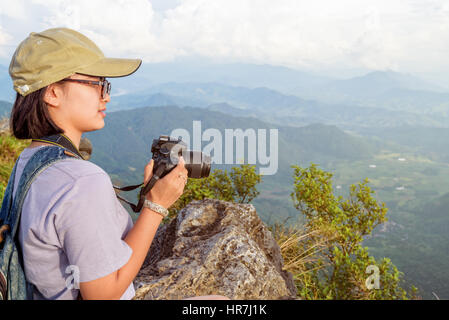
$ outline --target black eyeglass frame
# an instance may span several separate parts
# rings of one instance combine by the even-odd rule
[[[80,79],[76,79],[66,78],[59,81],[65,81],[83,83],[93,85],[100,85],[102,89],[102,99],[104,99],[106,98],[106,94],[110,94],[111,90],[111,83],[105,79],[103,80],[97,81]]]

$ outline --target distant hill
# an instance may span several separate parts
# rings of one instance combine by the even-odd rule
[[[171,82],[175,81],[179,83],[190,83],[195,82],[208,83],[212,82],[232,86],[238,86],[251,88],[264,87],[270,88],[285,93],[296,88],[308,88],[312,86],[322,85],[336,79],[281,66],[264,65],[240,63],[217,63],[203,58],[195,60],[191,59],[178,59],[178,61],[157,63],[144,63],[132,77],[127,77],[114,79],[114,86],[122,88],[129,93],[133,93],[140,91],[156,84]]]
[[[160,106],[179,106],[181,107],[188,106],[205,107],[207,103],[204,101],[188,97],[177,96],[167,93],[163,91],[152,90],[148,90],[142,94],[125,94],[117,96],[112,96],[110,101],[107,105],[108,111],[115,111],[133,109],[141,107]]]
[[[12,103],[14,101],[16,94],[14,90],[13,89],[12,82],[8,72],[8,67],[1,65],[0,66],[0,100],[2,100],[7,101]]]
[[[410,112],[414,112],[419,114],[447,116],[449,113],[449,92],[439,86],[432,84],[410,75],[389,71],[376,71],[365,75],[344,80],[335,80],[328,83],[303,90],[290,91],[291,93],[306,99],[311,99],[330,104],[347,104],[355,106],[372,107]]]
[[[411,281],[420,288],[425,299],[435,299],[434,293],[441,299],[449,300],[448,271],[449,241],[449,192],[430,201],[410,207],[406,212],[400,212],[403,221],[407,222],[405,228],[397,230],[385,238],[378,238],[367,241],[366,244],[370,246],[370,252],[377,256],[382,257],[387,256],[392,257],[397,267],[406,275],[406,279]]]
[[[409,75],[391,71],[374,71],[363,76],[351,78],[346,80],[338,80],[330,83],[325,87],[334,92],[338,92],[341,94],[354,95],[357,97],[365,97],[376,96],[392,89],[403,89],[429,91],[441,91],[442,89],[437,86]]]
[[[449,128],[415,127],[417,126],[399,126],[401,127],[389,128],[366,128],[359,131],[367,136],[375,136],[380,138],[383,140],[393,141],[398,144],[415,148],[418,151],[424,154],[431,159],[444,162],[449,162]]]
[[[377,106],[381,105],[385,109],[401,111],[412,112],[422,115],[449,117],[449,93],[443,93],[420,90],[400,89],[391,89],[386,91],[374,98],[366,99],[363,103],[364,106]]]
[[[184,106],[188,105],[196,107],[205,107],[211,104],[224,102],[246,109],[253,109],[266,110],[275,107],[294,107],[309,106],[315,102],[310,101],[306,101],[292,95],[289,96],[265,87],[253,88],[226,85],[218,83],[203,83],[195,82],[187,83],[169,82],[148,87],[143,91],[138,93],[116,97],[116,104],[123,106],[124,101],[128,105],[134,105],[135,107],[150,106],[145,102],[145,97],[151,97],[155,94],[162,94],[171,98],[175,97],[180,100],[179,106]]]
[[[150,87],[140,94],[126,94],[112,98],[107,107],[112,111],[149,106],[161,106],[166,105],[189,106],[205,108],[214,105],[211,109],[232,115],[251,116],[277,125],[302,126],[317,122],[336,126],[346,129],[356,130],[360,127],[390,127],[407,125],[422,126],[449,126],[449,118],[443,106],[433,112],[429,112],[431,103],[423,106],[428,106],[428,115],[421,111],[391,110],[377,106],[361,106],[346,104],[331,104],[310,100],[302,99],[293,95],[286,95],[268,88],[251,88],[231,86],[215,83],[175,83],[171,82]],[[232,108],[216,108],[224,104]],[[155,99],[156,94],[159,99]]]
[[[5,101],[1,101],[0,99],[0,119],[4,117],[10,118],[9,117],[12,107],[12,103]]]
[[[260,112],[253,110],[237,108],[227,103],[216,103],[208,106],[207,107],[208,110],[213,111],[224,113],[230,115],[241,117],[251,117],[258,118],[262,121],[264,119],[260,119],[261,117]],[[271,121],[266,121],[269,122]]]

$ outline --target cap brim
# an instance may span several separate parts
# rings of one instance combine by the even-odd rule
[[[137,59],[132,59],[110,58],[104,58],[89,66],[77,69],[76,72],[77,73],[93,76],[106,77],[122,77],[127,76],[133,74],[140,66],[143,60]]]

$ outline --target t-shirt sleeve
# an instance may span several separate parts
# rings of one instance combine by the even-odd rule
[[[109,176],[104,173],[99,173],[77,178],[72,187],[59,201],[60,205],[56,210],[55,227],[62,247],[72,268],[77,268],[80,282],[86,282],[103,277],[119,269],[128,262],[133,251],[122,238],[123,231],[118,220],[115,195]]]

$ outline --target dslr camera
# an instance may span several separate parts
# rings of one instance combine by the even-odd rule
[[[188,172],[188,177],[193,178],[204,178],[209,176],[211,165],[211,158],[200,151],[193,151],[187,150],[187,145],[181,140],[173,137],[162,135],[158,139],[154,139],[152,144],[151,151],[153,154],[152,158],[154,161],[153,173],[158,173],[159,178],[163,177],[167,174],[178,164],[180,155],[185,159],[185,167]]]
[[[204,178],[209,176],[211,165],[211,158],[199,151],[191,151],[187,150],[187,145],[181,140],[173,137],[162,135],[158,139],[154,139],[152,144],[151,151],[153,154],[152,158],[154,161],[152,178],[142,187],[142,183],[137,185],[121,187],[113,186],[115,190],[122,191],[130,191],[141,187],[138,204],[136,205],[130,202],[116,193],[117,198],[129,204],[134,212],[140,212],[144,204],[145,196],[159,179],[162,178],[175,168],[179,161],[179,157],[182,156],[185,161],[185,167],[188,172],[188,177],[193,178]]]

